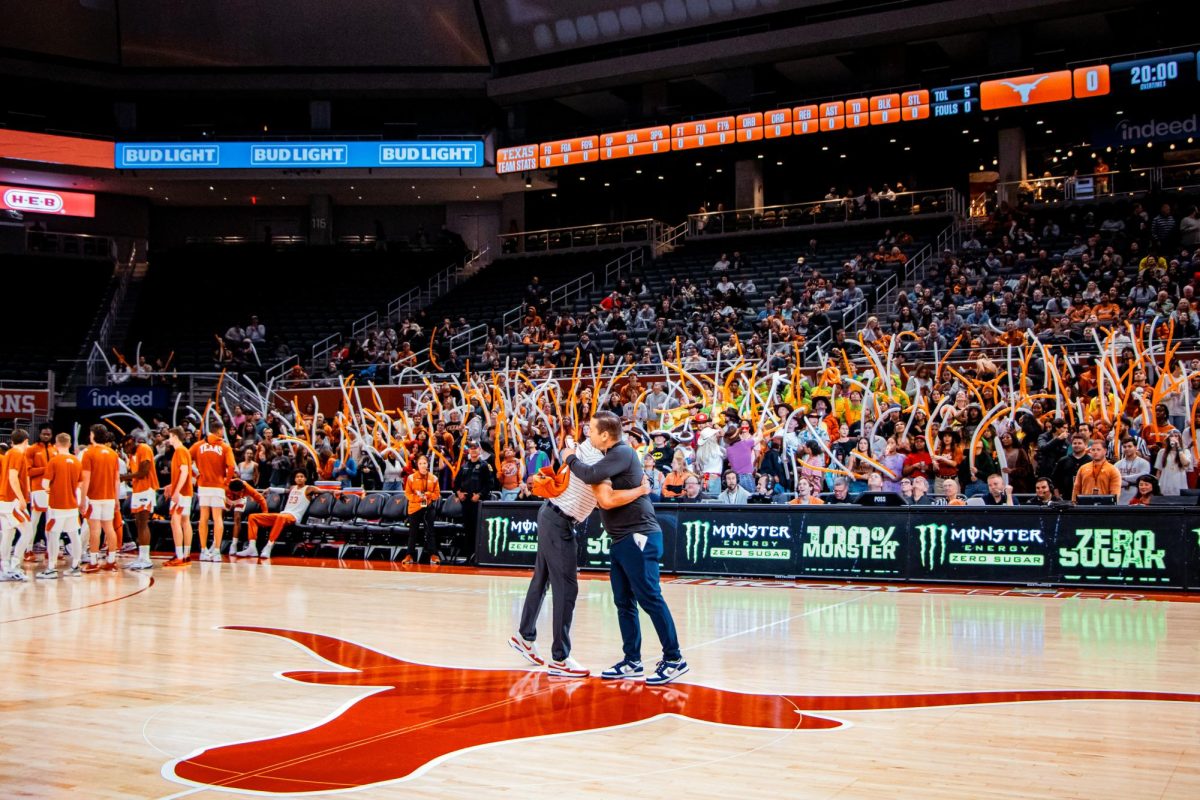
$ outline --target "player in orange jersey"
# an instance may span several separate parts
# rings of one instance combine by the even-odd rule
[[[117,516],[117,503],[119,480],[119,458],[115,450],[110,446],[111,434],[106,426],[98,424],[90,427],[90,446],[84,450],[81,460],[81,492],[80,513],[88,520],[89,534],[89,545],[86,562],[81,571],[87,574],[118,570],[117,559],[122,543],[114,523]],[[102,531],[108,548],[106,561],[102,564],[97,563]]]
[[[36,540],[39,524],[48,506],[47,486],[45,482],[45,471],[49,460],[55,453],[53,429],[49,426],[41,426],[38,441],[31,441],[25,457],[29,463],[29,474],[31,483],[30,500],[30,524],[31,536]],[[30,551],[25,553],[24,560],[28,562],[37,560],[35,554]]]
[[[247,481],[239,477],[231,480],[226,492],[227,510],[233,510],[235,521],[248,509],[248,502],[252,501],[257,504],[259,511],[263,512],[267,511],[267,499],[260,493]],[[257,551],[249,552],[254,548],[250,547],[241,552],[237,552],[237,539],[232,537],[229,554],[232,559],[240,556],[249,557],[258,557]]]
[[[27,460],[25,454],[28,447],[28,433],[22,429],[15,429],[11,435],[12,446],[4,456],[0,468],[0,582],[21,582],[27,580],[21,568],[25,550],[31,542],[32,534],[28,526],[29,518],[27,507],[30,487]],[[14,548],[14,541],[19,535],[19,539]]]
[[[48,562],[45,570],[37,574],[37,579],[55,579],[59,574],[56,567],[60,540],[63,533],[67,534],[70,565],[65,574],[72,577],[80,575],[81,550],[79,509],[80,501],[80,484],[82,468],[79,458],[70,452],[71,438],[69,434],[63,433],[58,435],[44,474],[47,487],[46,533]]]
[[[164,566],[171,567],[189,566],[191,545],[193,534],[190,516],[193,496],[192,479],[192,462],[189,452],[183,445],[184,430],[178,426],[169,430],[169,444],[173,451],[170,480],[164,491],[165,496],[169,501],[169,516],[175,548],[175,556],[165,562]]]
[[[197,474],[199,512],[198,529],[201,561],[221,561],[221,547],[224,529],[223,522],[227,483],[234,476],[236,464],[232,449],[223,438],[223,424],[215,419],[209,426],[209,435],[191,446],[190,452]],[[211,548],[206,548],[207,535],[206,528],[210,513],[213,521],[213,544]]]
[[[128,457],[128,472],[125,478],[132,485],[131,508],[137,529],[138,558],[126,567],[132,570],[148,570],[154,566],[149,557],[150,547],[150,534],[149,521],[157,501],[158,479],[154,464],[154,453],[150,446],[133,435],[127,435],[123,441],[123,448]]]

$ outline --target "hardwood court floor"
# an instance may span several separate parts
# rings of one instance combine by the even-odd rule
[[[323,568],[277,564],[199,564],[180,572],[156,568],[152,579],[127,573],[0,587],[0,790],[5,798],[220,798],[258,792],[382,798],[594,797],[773,798],[1200,798],[1200,702],[1101,698],[1029,702],[1047,696],[974,693],[1084,690],[1200,693],[1200,603],[1087,598],[1042,598],[935,593],[676,583],[663,585],[693,671],[674,687],[612,686],[594,681],[555,681],[528,671],[507,646],[524,593],[527,573]],[[575,627],[575,656],[595,670],[618,660],[619,638],[606,580],[582,580]],[[657,660],[657,641],[646,623],[645,660]],[[947,701],[912,695],[964,693]]]

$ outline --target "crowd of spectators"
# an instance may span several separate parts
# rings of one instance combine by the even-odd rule
[[[419,366],[426,372],[463,375],[469,358],[472,370],[492,370],[509,364],[520,367],[532,380],[572,366],[577,353],[584,364],[602,357],[646,373],[661,369],[660,354],[673,354],[678,342],[684,368],[704,371],[720,361],[767,361],[775,368],[795,366],[797,354],[803,363],[806,342],[819,331],[840,332],[844,316],[868,302],[862,288],[902,271],[914,242],[908,233],[888,229],[881,234],[873,249],[848,254],[837,269],[822,271],[807,263],[827,252],[814,238],[798,250],[795,261],[764,285],[749,253],[734,251],[718,255],[709,274],[673,276],[662,291],[653,292],[640,275],[623,278],[599,301],[582,312],[564,304],[552,307],[546,286],[535,276],[525,289],[523,318],[511,325],[490,324],[485,335],[468,349],[461,334],[480,322],[448,317],[437,320],[419,314],[394,325],[377,327],[333,352],[327,365],[312,377],[299,366],[290,378],[312,378],[334,383],[341,377],[352,375],[371,380],[395,379],[404,369]]]

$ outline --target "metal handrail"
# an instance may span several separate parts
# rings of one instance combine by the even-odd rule
[[[1024,180],[997,182],[995,189],[996,202],[998,206],[1006,204],[1012,205],[1026,199],[1036,203],[1052,203],[1146,194],[1161,184],[1161,168],[1139,168],[1128,170],[1053,176],[1030,177]]]
[[[540,230],[507,233],[498,235],[502,253],[533,252],[559,250],[606,245],[616,246],[634,241],[653,241],[662,223],[651,218],[560,227]],[[631,240],[626,238],[627,232],[643,225],[647,232],[643,238]],[[604,242],[598,241],[601,232],[619,234],[619,241]],[[585,233],[585,243],[576,243],[577,236]],[[587,241],[586,232],[595,233],[591,241]]]
[[[604,285],[610,285],[628,271],[641,264],[644,259],[643,251],[639,248],[623,254],[605,265]],[[452,351],[459,352],[464,350],[468,352],[480,341],[487,337],[488,323],[479,323],[460,332],[449,339],[449,345]],[[553,289],[548,296],[551,304],[570,297],[582,295],[584,284],[591,290],[595,290],[595,274],[589,273]],[[501,329],[521,319],[528,305],[523,302],[501,314]],[[417,370],[431,366],[429,359],[423,359],[416,366]]]
[[[656,257],[666,251],[672,249],[677,241],[686,237],[689,228],[689,224],[686,220],[673,227],[663,225],[659,229],[655,243],[655,255]]]
[[[839,222],[860,219],[884,219],[926,213],[921,207],[921,201],[929,196],[941,201],[941,210],[951,214],[957,209],[957,194],[951,187],[918,191],[894,192],[894,198],[883,200],[878,199],[859,215],[852,212],[855,205],[851,199],[841,197],[779,205],[699,213],[687,216],[688,236],[702,235],[706,231],[711,232],[710,226],[716,226],[718,233],[793,227],[790,221],[796,214],[820,217],[822,222]],[[749,226],[745,228],[739,221],[739,216]],[[787,212],[786,219],[780,212]]]
[[[85,363],[85,378],[89,384],[95,384],[99,377],[101,362],[104,366],[104,372],[107,373],[109,366],[106,354],[111,345],[110,339],[112,328],[126,297],[135,267],[139,243],[135,240],[132,244],[128,261],[123,265],[118,262],[115,266],[117,281],[107,307],[93,337],[93,344]]]
[[[84,234],[49,232],[26,228],[26,250],[27,254],[44,255],[72,256],[83,258],[95,258],[116,259],[116,241],[113,237]]]
[[[264,374],[264,379],[269,382],[280,378],[288,372],[294,364],[299,364],[299,356],[295,355],[291,355],[273,365],[267,368]]]

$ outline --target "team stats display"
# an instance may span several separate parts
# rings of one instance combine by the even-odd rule
[[[532,145],[502,148],[496,150],[496,171],[500,173],[569,166],[591,162],[806,135],[954,117],[969,117],[987,111],[1109,96],[1143,96],[1196,85],[1200,78],[1200,53],[1188,52],[1040,73],[1027,73],[977,82],[965,82],[819,102],[601,134]]]

